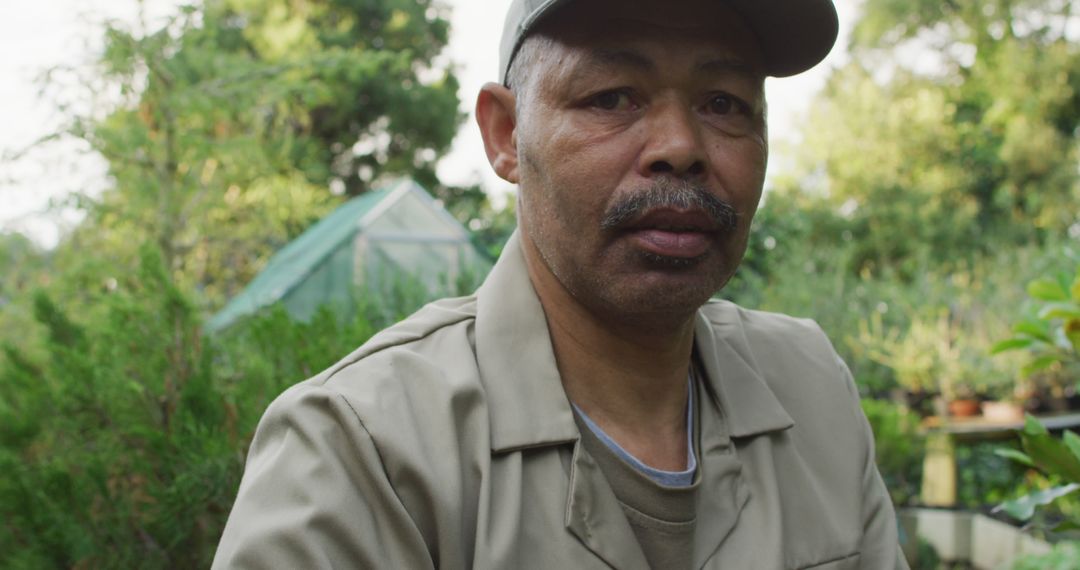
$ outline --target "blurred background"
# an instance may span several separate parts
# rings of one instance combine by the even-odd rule
[[[191,568],[208,566],[236,490],[252,431],[266,404],[286,387],[318,372],[433,297],[469,293],[483,278],[514,226],[514,189],[491,174],[470,112],[477,90],[498,76],[496,48],[508,0],[50,0],[0,5],[0,452],[0,568]],[[767,81],[772,149],[765,197],[743,267],[721,296],[748,307],[815,318],[851,367],[877,435],[880,468],[905,519],[904,546],[914,567],[1080,568],[1074,532],[1080,509],[1072,494],[1080,480],[1080,441],[1060,434],[1080,421],[1080,3],[1073,0],[993,0],[982,2],[840,0],[841,40],[825,64],[799,77]],[[960,517],[968,545],[948,543],[933,525],[942,517]],[[1051,429],[1043,435],[1032,423],[1018,436],[1026,412]],[[1012,533],[1006,538],[980,538],[983,527]]]

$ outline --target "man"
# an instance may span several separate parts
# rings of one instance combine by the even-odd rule
[[[708,300],[730,278],[742,258],[753,214],[760,199],[767,157],[763,77],[798,73],[819,62],[835,42],[836,14],[829,0],[515,0],[502,45],[504,84],[485,85],[477,101],[477,116],[491,164],[499,176],[519,185],[519,229],[485,283],[473,297],[436,302],[376,337],[333,368],[283,394],[268,410],[253,441],[243,482],[214,564],[223,568],[570,568],[881,569],[907,567],[898,553],[894,511],[874,464],[872,440],[850,375],[816,324]]]

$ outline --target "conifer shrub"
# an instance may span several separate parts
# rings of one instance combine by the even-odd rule
[[[280,306],[255,316],[220,335],[206,336],[192,298],[173,283],[157,251],[144,247],[139,270],[124,278],[93,310],[67,311],[51,296],[41,292],[34,298],[34,316],[48,338],[41,350],[27,351],[8,346],[0,363],[0,523],[0,568],[208,568],[235,497],[254,428],[269,402],[289,386],[315,374],[358,347],[377,330],[411,312],[429,297],[410,291],[377,299],[367,298],[354,310],[343,313],[324,306],[309,322],[296,322]]]

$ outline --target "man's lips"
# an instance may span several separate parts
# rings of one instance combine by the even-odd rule
[[[687,210],[662,209],[649,212],[627,224],[627,228],[631,230],[652,229],[658,229],[674,231],[701,232],[713,232],[718,230],[718,224],[704,212],[699,210]]]
[[[665,209],[650,212],[628,224],[625,229],[639,246],[653,254],[665,257],[685,259],[697,258],[705,254],[710,246],[710,235],[718,231],[718,224],[702,211],[681,211]]]

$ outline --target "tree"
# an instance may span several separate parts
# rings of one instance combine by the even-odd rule
[[[49,256],[38,248],[31,240],[19,233],[0,233],[0,346],[5,344],[18,345],[27,351],[36,339],[30,292],[39,287],[47,285],[48,281]],[[7,357],[0,351],[0,366]]]
[[[0,268],[4,269],[0,277],[0,310],[13,301],[11,300],[38,282],[40,278],[40,273],[46,263],[46,255],[39,250],[31,240],[19,233],[0,233]]]
[[[1075,204],[1080,203],[1080,130],[1080,44],[1068,36],[1078,23],[1069,0],[1000,0],[988,3],[866,1],[851,46],[852,62],[835,73],[808,115],[803,143],[797,149],[800,165],[782,185],[781,192],[806,192],[846,218],[860,250],[854,269],[879,272],[893,267],[910,274],[925,266],[963,261],[999,247],[1036,242],[1059,236],[1080,220]]]
[[[443,11],[432,0],[206,0],[199,8],[187,7],[160,29],[131,31],[113,23],[106,28],[106,48],[94,72],[104,79],[105,93],[119,89],[120,98],[103,117],[97,112],[76,117],[69,130],[108,160],[111,186],[99,200],[85,204],[89,216],[62,248],[60,261],[77,267],[86,251],[107,252],[118,261],[99,270],[114,274],[133,264],[139,242],[154,242],[182,287],[199,289],[204,304],[213,307],[244,285],[270,254],[340,202],[334,194],[356,195],[386,176],[406,175],[432,186],[435,162],[447,148],[462,117],[458,110],[457,84],[447,64],[436,61],[449,35]]]
[[[751,306],[816,318],[837,344],[865,394],[883,395],[894,388],[903,371],[874,361],[872,350],[883,345],[907,346],[918,354],[919,339],[955,349],[950,362],[950,384],[1001,397],[1015,396],[1012,382],[1022,364],[1018,358],[990,360],[989,346],[1009,330],[999,308],[1023,302],[1023,280],[1058,268],[1080,225],[1080,43],[1076,39],[1080,26],[1069,0],[995,0],[975,3],[885,0],[863,0],[849,50],[850,62],[835,70],[809,107],[792,167],[781,174],[756,220],[746,261],[729,292]],[[925,322],[947,323],[930,330]]]
[[[381,316],[399,317],[415,310],[422,298],[367,299],[348,319],[325,308],[309,323],[293,323],[281,309],[257,316],[219,337],[204,337],[200,315],[246,281],[266,256],[328,210],[344,195],[359,194],[382,178],[406,174],[433,186],[435,162],[448,145],[459,121],[454,75],[436,57],[447,41],[444,13],[428,0],[206,0],[198,8],[186,8],[159,29],[131,31],[112,23],[106,27],[106,49],[85,84],[101,86],[91,111],[75,115],[69,129],[109,162],[110,188],[98,199],[80,201],[88,217],[47,259],[19,236],[0,236],[0,325],[0,470],[0,567],[203,568],[210,563],[238,484],[249,439],[268,402],[288,386],[326,367],[388,324]],[[462,216],[488,215],[482,193],[435,186]],[[41,335],[33,343],[24,329],[8,329],[17,306],[19,323]],[[47,263],[52,283],[35,282]]]

